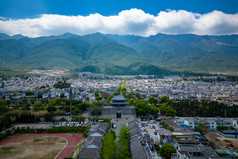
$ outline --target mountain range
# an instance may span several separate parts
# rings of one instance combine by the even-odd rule
[[[2,33],[0,36],[0,70],[8,69],[17,71],[20,70],[28,71],[32,69],[58,69],[69,70],[73,72],[88,71],[109,74],[151,74],[162,75],[186,71],[195,72],[229,72],[231,73],[238,72],[238,35],[214,36],[200,36],[191,34],[177,35],[158,34],[150,37],[144,37],[129,35],[112,35],[97,33],[81,36],[69,33],[57,36],[48,36],[35,38],[31,38],[20,35],[10,36]]]

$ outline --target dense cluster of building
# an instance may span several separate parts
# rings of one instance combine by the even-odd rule
[[[136,79],[134,78],[126,81],[127,89],[127,93],[131,93],[133,95],[139,92],[142,98],[146,98],[152,96],[159,98],[163,96],[168,96],[170,99],[175,100],[187,99],[196,100],[204,99],[209,100],[216,100],[221,101],[229,105],[237,104],[238,100],[238,84],[234,82],[215,82],[189,81],[185,81],[178,77],[167,77],[163,79]],[[24,92],[29,91],[33,91],[35,96],[40,93],[43,93],[43,98],[56,98],[63,94],[65,97],[69,98],[69,89],[55,89],[53,86],[55,83],[63,80],[59,77],[48,77],[44,76],[42,77],[33,77],[26,79],[22,79],[18,77],[13,77],[8,80],[0,79],[2,85],[0,89],[0,96],[3,96],[8,99],[13,100],[18,100],[21,98],[25,97]],[[68,79],[67,82],[71,84],[73,96],[74,99],[78,99],[91,101],[95,101],[94,91],[98,90],[101,92],[106,92],[110,94],[114,93],[117,88],[121,82],[120,78],[108,79],[87,79],[91,74],[82,74],[80,78],[74,79]],[[102,74],[93,74],[93,75],[97,77],[106,78]],[[47,89],[49,91],[44,91]]]
[[[80,151],[80,154],[79,159],[101,159],[100,154],[103,144],[103,139],[107,132],[108,132],[109,128],[108,123],[106,122],[99,122],[94,125],[93,124],[91,128],[89,131],[89,135],[86,142],[83,145]]]
[[[129,138],[130,143],[131,157],[133,159],[148,159],[153,157],[152,154],[150,147],[150,145],[152,145],[154,144],[152,139],[150,137],[148,133],[142,131],[142,124],[140,119],[132,118],[131,117],[128,121],[128,126],[130,134],[130,140]]]
[[[126,85],[135,87],[135,89],[131,91],[134,92],[138,92],[140,93],[142,97],[146,97],[151,96],[158,97],[167,96],[171,99],[176,100],[188,99],[195,100],[205,99],[208,100],[216,100],[219,98],[224,99],[229,102],[233,102],[234,103],[238,101],[238,84],[234,82],[216,82],[216,83],[197,81],[185,81],[179,78],[173,79],[175,78],[168,78],[166,79],[154,79],[128,80]]]

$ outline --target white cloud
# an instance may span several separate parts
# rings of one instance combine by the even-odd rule
[[[0,32],[11,35],[20,34],[27,36],[33,37],[62,34],[66,32],[82,35],[98,32],[109,34],[119,34],[124,35],[128,34],[144,36],[150,36],[158,33],[175,34],[186,34],[190,33],[200,35],[215,35],[238,34],[238,14],[226,14],[219,11],[215,11],[205,14],[194,13],[183,10],[176,11],[174,10],[168,10],[159,12],[156,16],[146,13],[139,9],[122,10],[118,15],[110,16],[103,16],[97,13],[86,16],[70,16],[51,14],[42,14],[39,18],[29,19],[5,19],[4,17],[0,17]]]

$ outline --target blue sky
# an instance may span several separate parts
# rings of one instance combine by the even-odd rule
[[[64,34],[62,33],[69,32],[81,35],[90,34],[96,32],[100,32],[108,34],[119,34],[123,35],[127,34],[145,36],[153,35],[158,33],[173,34],[186,34],[209,35],[223,35],[238,34],[238,0],[119,0],[47,0],[0,0],[0,32],[5,33],[10,35],[21,34],[32,37]]]
[[[92,13],[98,13],[105,16],[118,14],[121,10],[128,10],[132,8],[140,9],[147,13],[155,15],[161,11],[165,11],[166,9],[177,10],[184,10],[188,11],[202,14],[210,12],[217,10],[221,11],[225,13],[233,14],[238,12],[238,0],[0,0],[0,16],[7,18],[31,18],[36,17],[41,14],[49,14],[72,15],[82,15],[86,16]]]

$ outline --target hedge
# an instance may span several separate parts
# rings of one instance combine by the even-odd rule
[[[73,132],[77,133],[79,132],[83,133],[85,131],[86,127],[84,126],[82,127],[55,127],[47,129],[37,129],[29,128],[25,129],[23,126],[21,129],[19,128],[16,129],[15,133],[69,133]]]
[[[7,130],[5,133],[5,134],[0,133],[0,141],[7,137],[11,135],[10,130]]]

